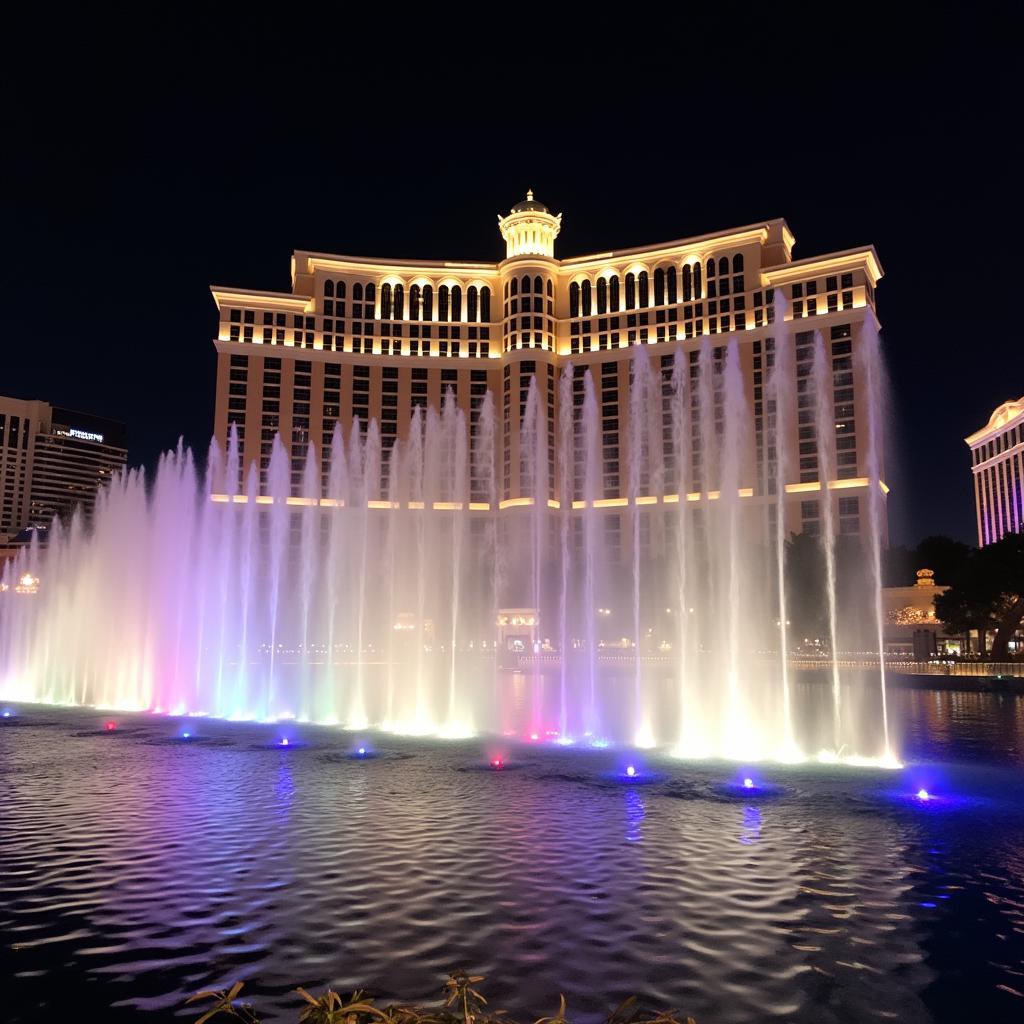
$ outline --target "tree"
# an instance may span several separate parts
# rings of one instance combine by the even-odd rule
[[[1001,541],[973,551],[966,558],[958,574],[951,580],[950,589],[935,598],[936,615],[952,631],[965,633],[978,629],[983,652],[987,632],[994,632],[991,653],[992,661],[1005,661],[1008,655],[1008,645],[1024,619],[1024,534],[1007,534]]]

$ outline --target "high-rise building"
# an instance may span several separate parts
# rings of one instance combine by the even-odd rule
[[[462,407],[474,446],[479,403],[489,390],[497,407],[496,499],[503,510],[533,503],[535,489],[521,445],[531,381],[547,417],[549,506],[571,491],[574,509],[582,502],[578,449],[575,480],[563,491],[553,440],[562,427],[561,406],[567,395],[579,410],[589,371],[600,419],[601,481],[590,500],[607,511],[611,538],[621,505],[717,498],[716,468],[702,463],[702,430],[722,432],[723,416],[744,416],[739,493],[747,508],[776,514],[776,490],[784,485],[786,529],[816,533],[828,522],[836,532],[858,535],[867,530],[869,486],[886,492],[880,459],[867,437],[880,420],[870,401],[878,389],[858,362],[864,337],[878,330],[874,292],[883,270],[872,245],[794,261],[794,236],[781,218],[661,244],[558,259],[553,253],[562,222],[530,194],[498,220],[507,255],[501,262],[429,261],[294,252],[289,293],[212,286],[219,312],[215,436],[225,446],[234,427],[242,450],[241,490],[250,467],[258,467],[264,494],[275,434],[291,456],[292,494],[301,502],[306,458],[313,442],[326,495],[333,425],[377,420],[384,457],[407,433],[416,407],[440,407],[447,393]],[[638,349],[647,355],[655,390],[647,392],[663,443],[656,479],[631,480],[630,395]],[[682,379],[692,392],[692,451],[672,438],[668,422],[669,391]],[[776,438],[775,397],[766,392],[780,343],[789,346],[778,400],[787,403],[786,436]],[[726,410],[722,382],[731,349],[743,394]],[[698,426],[697,394],[705,380],[707,421]],[[781,480],[776,465],[782,443],[790,457]],[[471,501],[487,509],[486,497],[474,487]],[[818,449],[824,415],[828,455]],[[573,370],[569,389],[559,381],[569,363]]]
[[[1001,404],[994,412],[985,427],[964,439],[971,451],[979,547],[997,541],[1010,532],[1021,532],[1024,521],[1024,397]]]
[[[121,423],[89,414],[50,405],[42,401],[29,401],[0,397],[0,538],[12,537],[28,526],[47,526],[55,515],[65,515],[81,504],[86,514],[91,513],[98,489],[126,464],[127,453],[125,427]]]

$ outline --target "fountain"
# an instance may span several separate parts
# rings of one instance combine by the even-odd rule
[[[45,547],[35,543],[4,567],[0,597],[0,699],[265,720],[280,718],[453,737],[494,732],[571,742],[669,746],[680,756],[794,760],[824,752],[826,759],[893,760],[884,685],[862,686],[841,671],[840,651],[881,646],[881,368],[877,335],[860,345],[858,368],[867,414],[868,589],[857,597],[870,626],[843,621],[831,487],[837,473],[831,359],[818,336],[807,385],[818,464],[816,487],[827,579],[827,687],[801,681],[791,665],[784,501],[797,461],[794,343],[780,330],[766,367],[764,453],[756,466],[747,440],[754,423],[737,339],[704,339],[695,352],[636,346],[630,361],[626,473],[612,497],[604,482],[618,473],[618,449],[604,450],[598,366],[564,366],[560,378],[529,385],[518,451],[523,496],[501,508],[497,471],[501,437],[491,394],[475,401],[471,422],[449,391],[440,408],[415,409],[407,437],[387,447],[375,421],[338,426],[324,452],[310,444],[301,473],[278,438],[263,483],[254,464],[243,475],[238,440],[210,448],[202,474],[185,448],[164,454],[151,482],[135,469],[114,480],[100,497],[92,522],[54,523]],[[540,622],[516,669],[500,668],[498,617],[501,608],[531,609]],[[30,595],[14,584],[25,574],[40,582]]]

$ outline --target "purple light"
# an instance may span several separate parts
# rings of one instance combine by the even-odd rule
[[[929,793],[925,788],[920,788],[916,795],[919,800],[923,801],[927,801],[931,798]]]
[[[289,744],[287,737],[282,737],[279,742],[279,746],[283,747],[287,747]]]
[[[636,769],[634,765],[629,765],[626,769],[626,775],[631,778],[636,777]]]
[[[191,733],[186,731],[182,734],[182,738],[187,740],[191,737]]]
[[[743,787],[749,790],[754,788],[754,783],[751,777],[747,777],[743,779]]]

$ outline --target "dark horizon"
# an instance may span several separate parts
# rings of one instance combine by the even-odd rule
[[[209,285],[289,290],[289,258],[294,249],[409,258],[499,260],[503,255],[496,219],[527,191],[566,217],[555,253],[561,256],[633,247],[783,216],[797,238],[794,259],[874,243],[885,271],[877,299],[891,381],[894,451],[889,467],[891,541],[911,544],[936,532],[975,542],[973,494],[965,435],[982,427],[996,406],[1023,393],[1020,357],[998,302],[1013,293],[1011,237],[1019,215],[1013,172],[1021,143],[1008,131],[1016,121],[1007,25],[967,10],[926,24],[858,23],[824,48],[776,21],[708,47],[676,45],[684,26],[671,24],[633,65],[616,54],[629,48],[626,31],[604,66],[583,47],[567,47],[557,90],[543,74],[542,54],[525,57],[520,77],[496,92],[470,84],[510,74],[498,56],[439,47],[435,59],[383,74],[355,45],[328,46],[330,33],[305,51],[294,76],[263,57],[282,48],[280,25],[268,18],[193,24],[169,14],[158,36],[131,37],[132,26],[66,22],[51,34],[53,75],[64,90],[58,102],[32,65],[14,66],[3,116],[14,180],[5,193],[9,341],[0,391],[125,421],[132,462],[149,466],[179,439],[205,453],[213,423],[216,312]],[[342,38],[372,40],[351,19]]]

